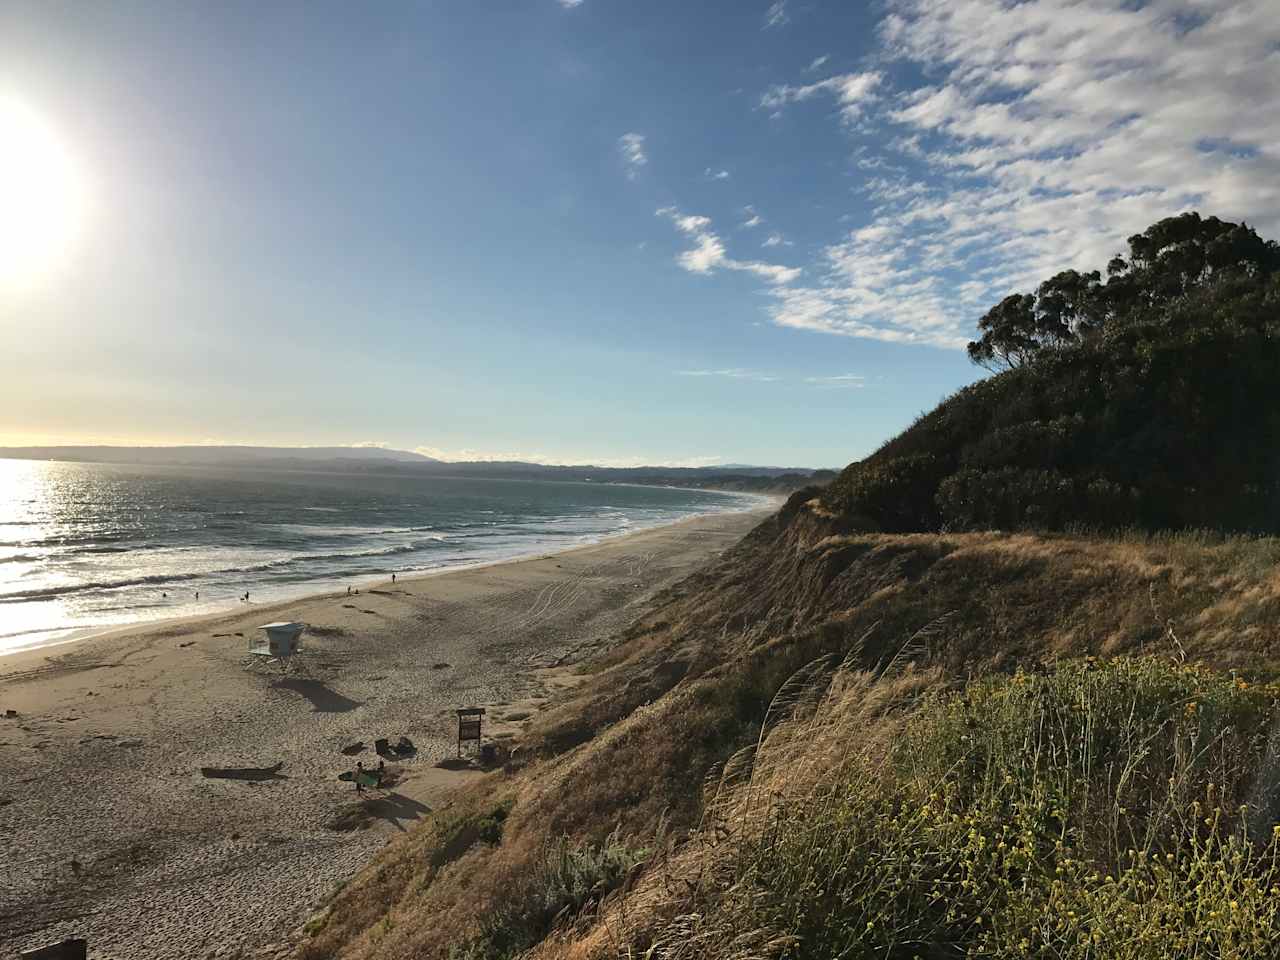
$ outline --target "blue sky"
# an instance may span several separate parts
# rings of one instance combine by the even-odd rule
[[[61,3],[7,3],[0,15],[0,99],[37,118],[71,171],[76,200],[62,243],[41,263],[7,271],[0,283],[0,442],[382,444],[439,455],[629,464],[741,462],[837,466],[861,456],[976,374],[961,350],[979,316],[996,300],[1066,266],[1101,267],[1129,233],[1186,208],[1249,221],[1274,238],[1280,225],[1280,22],[1272,3],[951,2],[527,0],[403,4]],[[0,159],[0,194],[56,196],[70,187],[31,192]]]

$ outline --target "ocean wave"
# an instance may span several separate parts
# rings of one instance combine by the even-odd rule
[[[88,591],[119,589],[133,586],[156,585],[194,580],[205,575],[195,573],[155,575],[115,580],[78,583],[26,590],[0,594],[0,604],[28,602],[53,599],[71,594]]]
[[[396,527],[374,526],[348,526],[316,524],[268,524],[270,528],[317,539],[333,539],[355,537],[368,537],[398,535],[404,535],[414,533],[436,533],[438,526],[408,526]]]
[[[230,576],[284,571],[292,567],[384,557],[418,552],[448,541],[443,537],[433,537],[409,544],[325,554],[301,554],[250,565],[225,567],[198,572],[171,573],[93,581],[16,591],[0,594],[0,604],[38,601],[82,593],[109,591],[141,586],[153,586]],[[341,571],[347,575],[353,571]]]

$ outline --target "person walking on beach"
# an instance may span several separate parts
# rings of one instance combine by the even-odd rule
[[[362,778],[364,775],[364,770],[362,761],[358,761],[355,776],[355,788],[357,793],[363,792]]]
[[[396,581],[396,575],[394,572],[391,577],[391,581],[394,585]]]

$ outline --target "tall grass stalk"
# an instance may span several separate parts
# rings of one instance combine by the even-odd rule
[[[1047,672],[973,682],[959,692],[936,693],[937,677],[905,668],[886,678],[841,669],[812,714],[780,722],[758,748],[750,784],[739,788],[731,835],[683,895],[671,898],[629,942],[632,953],[656,958],[711,957],[961,957],[1152,960],[1169,957],[1241,960],[1280,956],[1280,828],[1252,807],[1266,762],[1278,691],[1181,663],[1145,658],[1065,663]]]

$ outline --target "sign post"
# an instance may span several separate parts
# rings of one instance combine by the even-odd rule
[[[485,713],[484,708],[474,707],[457,709],[458,721],[458,757],[462,758],[464,742],[475,742],[478,750],[481,737],[482,719]]]

